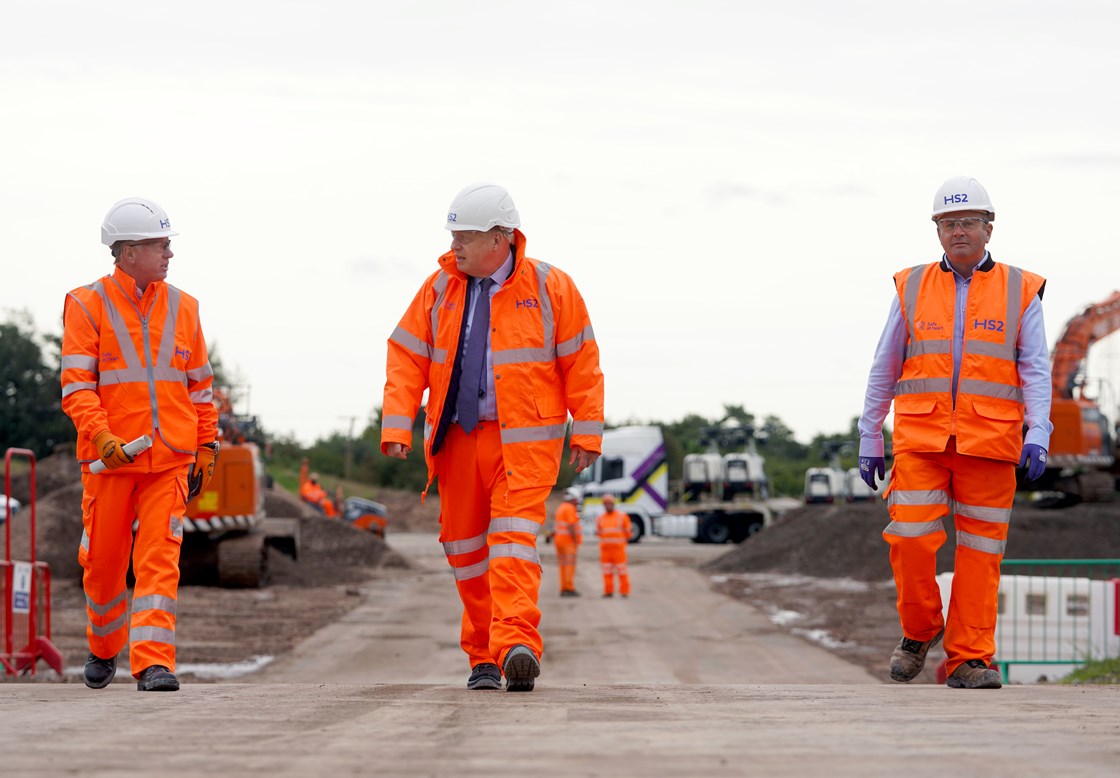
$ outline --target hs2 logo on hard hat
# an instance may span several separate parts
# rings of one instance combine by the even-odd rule
[[[968,203],[968,193],[960,193],[958,194],[948,195],[943,198],[943,204],[946,205],[960,203]]]
[[[170,227],[170,221],[168,220],[161,219],[160,222],[160,227],[164,229],[169,229]]]
[[[448,212],[447,222],[457,222],[457,212]]]

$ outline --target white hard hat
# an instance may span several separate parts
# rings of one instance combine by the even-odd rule
[[[991,200],[986,190],[976,179],[965,176],[955,176],[945,181],[938,189],[933,200],[932,218],[936,221],[939,215],[950,212],[974,210],[987,212],[990,220],[994,220],[995,214]]]
[[[469,185],[457,194],[450,205],[445,228],[454,231],[474,230],[487,231],[496,226],[511,228],[520,228],[520,218],[511,196],[505,188],[497,184],[483,182]]]
[[[110,247],[118,241],[136,241],[175,236],[176,232],[172,231],[168,214],[157,204],[144,198],[128,198],[115,203],[105,217],[101,230],[101,243]]]
[[[570,488],[565,491],[564,496],[564,500],[572,500],[579,501],[581,498],[580,493],[576,489]]]

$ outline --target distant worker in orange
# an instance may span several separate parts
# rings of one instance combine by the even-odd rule
[[[389,340],[380,447],[386,455],[402,459],[410,452],[414,419],[428,390],[424,436],[429,485],[437,477],[441,504],[441,539],[464,606],[460,642],[471,663],[468,689],[498,689],[505,674],[507,691],[531,691],[540,672],[541,642],[538,603],[541,569],[535,540],[546,517],[545,501],[557,481],[569,415],[573,417],[570,460],[578,473],[593,463],[601,452],[604,390],[598,347],[584,302],[571,277],[553,266],[527,256],[519,215],[510,194],[500,185],[484,183],[467,186],[452,201],[444,226],[451,231],[451,249],[439,259],[440,269],[428,277]]]
[[[62,406],[77,429],[77,456],[83,466],[83,531],[78,557],[83,570],[90,652],[83,673],[87,687],[105,688],[115,677],[117,654],[128,644],[130,669],[141,691],[174,691],[180,689],[175,671],[178,567],[186,502],[207,488],[218,452],[217,411],[212,400],[213,375],[201,326],[197,299],[164,282],[171,257],[170,238],[176,235],[164,210],[149,200],[130,198],[116,203],[105,217],[100,236],[114,257],[114,272],[71,292],[65,297],[61,368]],[[153,447],[133,456],[124,450],[125,443],[145,435],[151,436]],[[135,583],[130,610],[126,580],[131,555]],[[106,470],[92,474],[89,465],[100,462]],[[133,520],[139,525],[133,539]]]
[[[301,499],[314,507],[321,512],[327,514],[326,508],[331,502],[326,491],[320,484],[318,473],[311,473],[308,478],[301,487],[300,494]]]
[[[948,179],[935,194],[932,216],[943,251],[941,260],[895,273],[896,294],[874,357],[860,422],[860,474],[873,489],[885,473],[883,421],[894,402],[894,467],[886,497],[891,520],[883,533],[889,544],[903,638],[891,656],[890,677],[906,683],[921,673],[929,649],[945,638],[947,685],[954,688],[1001,688],[1001,674],[990,665],[994,654],[1000,566],[1006,544],[1016,484],[1015,466],[1026,468],[1028,481],[1044,474],[1050,433],[1051,377],[1041,302],[1046,281],[1036,274],[994,261],[987,249],[996,215],[987,192],[975,178],[959,177]],[[936,552],[946,539],[944,520],[952,515],[956,531],[954,577],[946,619],[936,579]]]
[[[564,500],[558,508],[554,517],[553,537],[555,544],[560,581],[560,596],[568,597],[580,595],[575,588],[575,574],[579,547],[582,543],[582,530],[579,514],[576,507],[580,500],[579,493],[572,489],[565,492]]]
[[[615,509],[615,498],[607,493],[602,499],[605,512],[597,518],[597,531],[604,588],[602,597],[614,597],[614,576],[617,575],[619,580],[619,591],[622,597],[628,597],[630,593],[630,582],[627,560],[627,547],[631,534],[631,521],[629,515]]]

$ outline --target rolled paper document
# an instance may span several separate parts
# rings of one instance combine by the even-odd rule
[[[131,457],[143,452],[152,446],[153,442],[151,438],[147,435],[143,435],[127,443],[123,447],[123,451]],[[102,460],[98,459],[90,464],[90,470],[91,474],[97,474],[105,470],[106,466]]]

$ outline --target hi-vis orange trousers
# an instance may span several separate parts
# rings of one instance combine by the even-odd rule
[[[137,678],[147,666],[162,665],[174,671],[177,587],[179,579],[179,561],[187,484],[187,465],[156,473],[83,474],[83,534],[79,551],[88,616],[87,637],[91,652],[102,659],[114,658],[128,643],[130,671]],[[126,579],[131,551],[135,583],[129,620]],[[134,542],[132,528],[136,519],[139,525]]]
[[[575,576],[578,553],[578,546],[571,537],[561,536],[554,537],[557,562],[559,570],[560,592],[575,591]]]
[[[619,579],[619,590],[621,595],[628,596],[630,592],[630,581],[628,573],[626,541],[621,539],[616,541],[612,539],[610,542],[600,542],[600,560],[604,586],[604,594],[614,594],[614,575],[617,574]]]
[[[535,541],[546,516],[545,502],[551,487],[509,490],[501,447],[499,422],[481,421],[468,437],[457,423],[451,424],[435,463],[440,499],[441,542],[453,571],[464,608],[460,642],[473,667],[483,662],[502,665],[506,651],[518,644],[526,645],[539,659],[544,646],[538,629],[541,614],[537,604],[542,571]]]
[[[952,436],[945,451],[938,453],[901,453],[896,456],[887,497],[891,522],[882,534],[890,545],[890,560],[897,589],[897,607],[904,636],[921,642],[931,639],[944,627],[944,646],[948,659],[945,671],[950,675],[963,662],[977,658],[989,664],[995,654],[995,630],[1001,562],[1004,553],[1015,489],[1015,463],[958,454]],[[943,521],[952,513],[957,534],[953,580],[947,620],[943,618],[943,605],[936,581],[936,553],[947,537]]]

